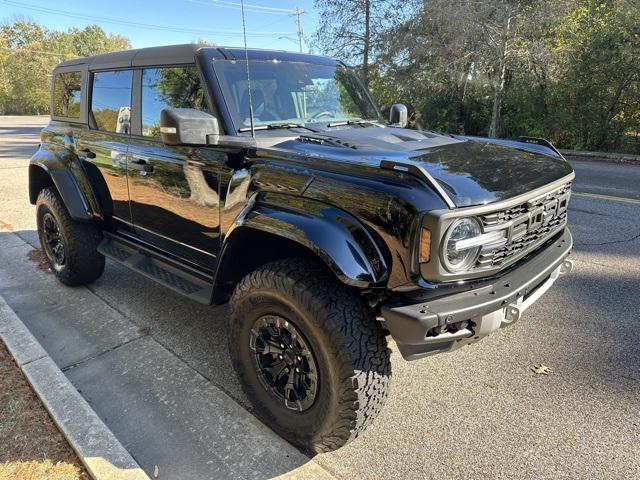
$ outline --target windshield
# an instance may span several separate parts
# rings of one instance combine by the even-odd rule
[[[294,124],[331,123],[362,120],[379,121],[379,113],[365,89],[354,74],[342,66],[270,60],[254,60],[249,62],[251,77],[251,100],[253,108],[255,126],[274,124]],[[249,95],[247,78],[246,63],[240,60],[214,60],[214,66],[226,100],[237,128],[244,130],[250,125],[249,114]]]

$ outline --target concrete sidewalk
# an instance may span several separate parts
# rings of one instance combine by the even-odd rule
[[[34,247],[14,233],[0,232],[0,293],[72,383],[146,472],[152,477],[157,466],[161,479],[254,478],[270,478],[280,476],[306,478],[332,478],[329,474],[266,427],[244,408],[162,345],[87,288],[70,288],[60,285],[50,272],[39,268],[37,263],[29,258]]]

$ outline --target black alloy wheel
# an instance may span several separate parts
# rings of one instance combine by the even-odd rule
[[[265,264],[245,276],[235,287],[231,302],[231,314],[229,318],[229,345],[231,359],[243,389],[254,406],[253,413],[283,437],[306,452],[317,453],[334,450],[351,441],[370,424],[382,409],[388,395],[391,376],[390,354],[386,341],[386,334],[372,310],[357,291],[340,283],[330,270],[311,259],[290,258]]]
[[[302,412],[310,408],[314,403],[318,390],[318,371],[313,353],[305,338],[290,321],[276,315],[267,315],[259,318],[254,324],[249,341],[258,378],[265,389],[288,409]]]
[[[105,264],[105,258],[98,251],[98,244],[104,239],[97,223],[73,221],[61,197],[53,187],[43,189],[39,192],[36,204],[36,219],[39,239],[43,252],[52,272],[63,284],[71,286],[84,285],[97,279],[102,274]]]
[[[47,256],[53,265],[54,269],[58,270],[64,266],[66,261],[65,252],[65,248],[59,226],[55,218],[51,213],[48,212],[43,215],[43,233],[45,241],[43,245]]]

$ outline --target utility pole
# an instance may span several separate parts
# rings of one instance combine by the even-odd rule
[[[304,33],[303,28],[301,22],[301,15],[307,12],[297,7],[296,8],[291,15],[296,17],[297,31],[298,38],[299,44],[299,49],[300,53],[303,53],[303,49]]]

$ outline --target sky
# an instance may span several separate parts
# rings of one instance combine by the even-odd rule
[[[195,42],[199,40],[207,40],[218,45],[243,46],[240,0],[23,0],[0,0],[0,23],[10,20],[16,15],[34,20],[53,30],[65,30],[71,27],[81,28],[90,24],[97,24],[110,33],[122,35],[130,39],[133,48]],[[298,51],[299,47],[296,23],[296,18],[292,13],[297,7],[305,11],[300,17],[307,42],[303,46],[303,51],[308,52],[310,48],[308,41],[315,30],[319,16],[313,7],[313,0],[245,0],[245,11],[248,47]]]

